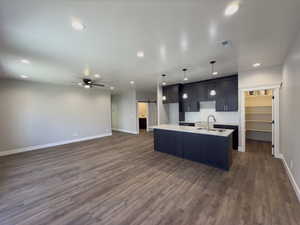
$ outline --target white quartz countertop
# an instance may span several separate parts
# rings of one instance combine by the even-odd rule
[[[226,125],[235,126],[239,126],[239,124],[234,122],[215,122],[212,124],[221,125]],[[208,122],[204,121],[180,121],[177,123],[204,123],[204,124]]]
[[[230,129],[218,129],[214,128],[214,129],[209,131],[206,129],[198,129],[197,127],[185,126],[176,125],[170,124],[164,124],[160,125],[152,127],[154,129],[158,129],[169,130],[173,131],[186,132],[198,134],[210,135],[226,137],[233,133],[234,130]],[[218,131],[221,130],[222,130],[222,132]]]

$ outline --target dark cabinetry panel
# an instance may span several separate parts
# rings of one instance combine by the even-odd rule
[[[164,100],[163,101],[164,104],[171,103],[178,103],[179,101],[179,85],[169,85],[171,86],[166,86],[162,88],[163,92],[163,97],[164,95],[166,99]]]
[[[214,80],[210,80],[212,81],[207,81],[199,83],[199,91],[201,94],[201,101],[214,101],[215,99],[215,95],[212,95],[211,92],[213,89],[216,93],[216,81]]]
[[[187,122],[180,122],[179,125],[182,126],[195,126],[195,123]]]
[[[183,86],[181,95],[180,96],[182,99],[183,108],[184,112],[196,112],[200,110],[200,104],[199,99],[198,86],[195,84],[188,84]],[[185,94],[187,95],[187,99],[183,99],[183,95]]]
[[[200,101],[216,101],[216,111],[221,112],[238,111],[238,78],[237,74],[232,76],[204,81],[194,83],[184,84],[179,84],[167,86],[163,87],[163,95],[167,98],[162,103],[180,103],[180,112],[196,112],[200,110]],[[183,99],[183,94],[187,94],[187,99]]]
[[[139,128],[142,129],[147,129],[147,119],[145,118],[139,118]]]
[[[238,150],[239,142],[239,128],[238,126],[230,125],[214,124],[214,128],[231,129],[235,131],[232,134],[232,143],[233,149]]]
[[[184,158],[194,161],[207,164],[215,167],[224,169],[228,170],[231,164],[231,137],[222,138],[211,135],[186,134],[184,135]]]
[[[232,77],[220,79],[217,83],[216,88],[217,93],[216,94],[216,111],[222,112],[231,111],[238,111],[238,79],[236,75]]]
[[[157,152],[158,151],[166,153],[180,157],[183,157],[183,147],[182,136],[180,132],[164,130],[156,129],[154,129],[154,148]]]
[[[196,134],[184,132],[171,131],[158,129],[154,129],[154,150],[166,153],[183,158],[210,165],[219,168],[226,170],[230,170],[229,169],[231,165],[232,143],[232,136],[224,137],[209,135]]]

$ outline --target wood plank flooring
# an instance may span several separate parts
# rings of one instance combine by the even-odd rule
[[[261,151],[250,151],[246,153],[235,153],[231,170],[227,172],[200,164],[153,151],[153,138],[151,134],[144,134],[138,136],[119,133],[114,133],[113,136],[100,139],[8,156],[0,157],[0,225],[148,225],[239,225],[248,224],[277,225],[295,225],[300,223],[300,205],[285,172],[282,162]],[[256,142],[249,142],[248,148],[267,148],[269,145],[262,145]]]

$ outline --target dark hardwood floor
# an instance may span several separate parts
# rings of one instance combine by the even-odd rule
[[[234,152],[234,159],[232,169],[227,172],[200,164],[153,151],[153,138],[151,134],[144,133],[139,136],[129,135],[115,132],[112,137],[78,143],[3,157],[0,158],[0,225],[94,225],[98,224],[113,225],[183,225],[240,225],[244,224],[281,225],[300,224],[300,205],[285,172],[282,162],[261,151],[242,153]],[[249,148],[265,147],[256,143],[248,143]]]

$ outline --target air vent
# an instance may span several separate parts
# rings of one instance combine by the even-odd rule
[[[225,40],[221,42],[221,45],[224,47],[230,47],[232,44],[233,43],[229,40]]]

